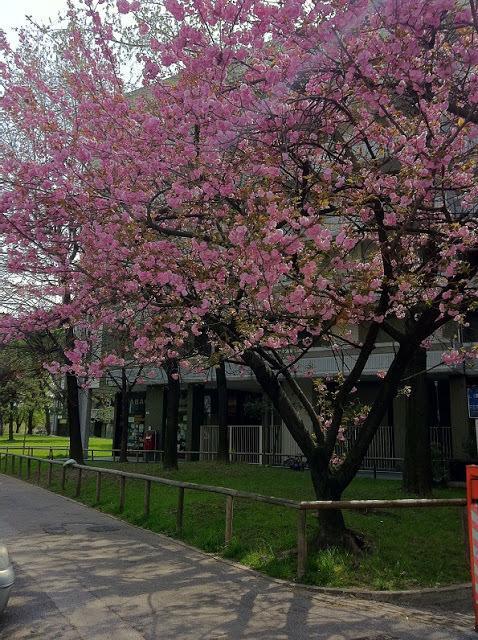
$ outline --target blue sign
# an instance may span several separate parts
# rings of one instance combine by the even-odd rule
[[[471,418],[478,419],[478,386],[471,386],[467,388],[468,408],[469,417]]]

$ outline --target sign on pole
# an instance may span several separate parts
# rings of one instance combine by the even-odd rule
[[[468,527],[470,558],[470,566],[472,581],[472,590],[473,604],[475,619],[475,631],[478,631],[478,465],[467,465],[466,470],[467,498]]]

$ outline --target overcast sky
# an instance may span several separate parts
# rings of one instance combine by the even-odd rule
[[[11,29],[13,27],[21,26],[25,19],[25,15],[30,15],[39,20],[43,20],[52,17],[56,17],[58,11],[65,8],[65,0],[0,0],[0,27],[5,30]]]

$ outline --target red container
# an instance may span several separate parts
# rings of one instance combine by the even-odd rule
[[[468,524],[470,559],[470,563],[472,582],[472,588],[473,604],[475,616],[475,631],[478,631],[478,465],[467,465],[466,470],[467,498]]]
[[[143,447],[145,451],[152,451],[156,449],[156,445],[157,433],[156,431],[145,431],[144,436],[143,443]]]

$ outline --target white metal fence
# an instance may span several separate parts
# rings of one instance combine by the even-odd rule
[[[430,427],[430,438],[432,446],[435,450],[433,454],[445,460],[449,460],[453,457],[452,436],[452,432],[451,427],[447,426]]]
[[[280,425],[271,426],[253,425],[229,425],[229,456],[231,461],[245,462],[257,464],[282,464],[285,458],[302,455],[299,448],[285,427]],[[363,469],[387,471],[393,471],[400,470],[402,459],[395,455],[394,428],[390,425],[381,425],[374,437],[362,464]],[[215,459],[218,448],[218,435],[219,431],[217,425],[202,425],[200,436],[200,459],[205,460]],[[449,460],[452,456],[452,436],[451,427],[441,427],[430,427],[430,436],[432,445],[443,460]],[[359,428],[348,432],[346,439],[336,447],[337,456],[345,455],[358,436]]]
[[[381,425],[377,431],[362,462],[362,469],[374,469],[386,471],[396,470],[397,464],[397,460],[395,456],[394,437],[393,426],[389,425]],[[343,442],[339,443],[336,447],[336,454],[340,457],[345,456],[348,451],[353,445],[358,437],[360,430],[359,426],[348,431]]]
[[[394,427],[389,425],[381,425],[377,431],[362,462],[362,469],[385,471],[401,471],[402,467],[403,458],[396,454],[395,448]],[[430,439],[433,450],[433,456],[446,461],[452,459],[452,431],[450,426],[440,426],[438,427],[430,427]],[[358,436],[359,427],[348,434],[347,440],[337,448],[337,453],[341,455],[345,454]]]
[[[256,425],[228,425],[230,460],[258,464],[282,464],[287,457],[302,456],[299,448],[285,427],[281,425],[268,426]],[[394,458],[393,427],[387,426],[380,428],[375,437],[363,462],[363,468],[370,469],[377,468],[392,469],[394,464]],[[202,425],[200,437],[200,459],[205,460],[215,459],[218,448],[218,437],[219,431],[217,425]],[[337,455],[345,454],[351,444],[357,436],[359,430],[355,430],[347,440],[337,448]]]
[[[256,464],[280,464],[281,456],[281,426],[274,426],[264,427],[260,425],[228,425],[229,457],[231,461],[245,462]],[[202,425],[200,435],[200,460],[214,460],[218,449],[219,429],[217,425]]]

